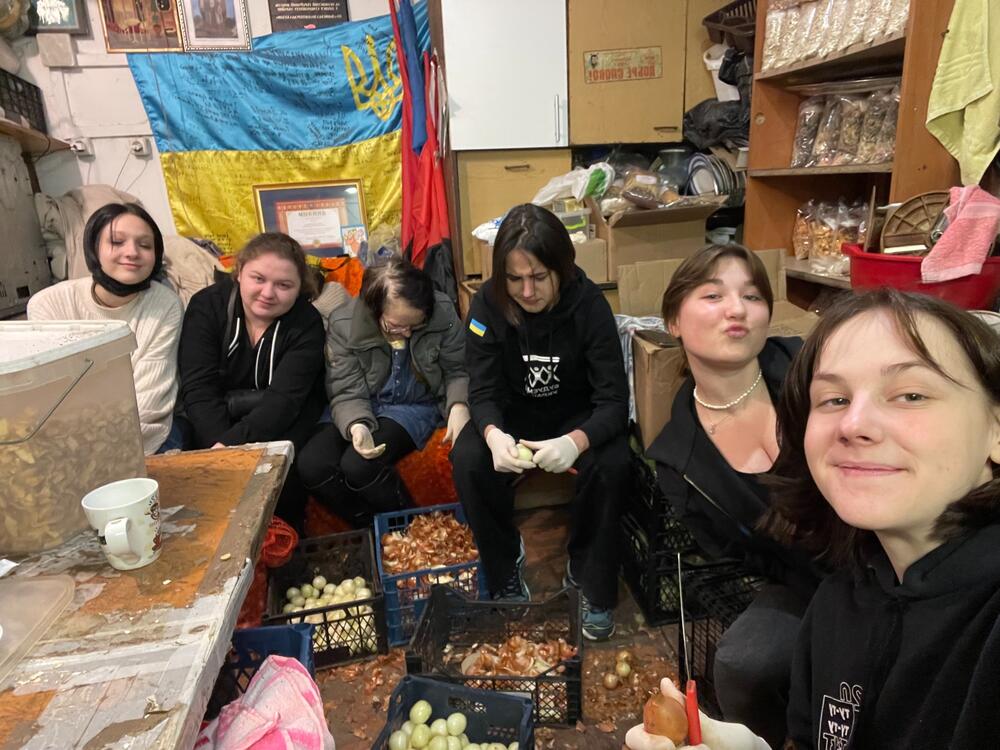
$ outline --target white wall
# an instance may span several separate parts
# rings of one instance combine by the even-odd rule
[[[50,134],[65,141],[80,137],[91,138],[95,156],[80,158],[69,152],[59,152],[42,158],[35,166],[42,192],[57,196],[85,184],[108,184],[130,192],[141,200],[165,233],[175,233],[162,172],[148,121],[124,54],[107,54],[97,0],[87,0],[92,37],[74,37],[77,66],[70,68],[48,68],[43,64],[34,38],[26,37],[13,44],[22,61],[19,75],[39,86],[44,93],[46,116]],[[360,20],[389,13],[388,0],[347,0],[351,19]],[[247,0],[252,36],[271,33],[267,0]],[[136,157],[129,152],[129,144],[135,136],[149,136],[152,149],[151,157]]]

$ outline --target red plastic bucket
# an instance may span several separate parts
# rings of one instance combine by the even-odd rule
[[[888,255],[879,253],[864,252],[858,245],[845,244],[842,249],[851,259],[850,283],[854,289],[871,289],[885,286],[905,291],[917,292],[944,299],[966,309],[994,309],[994,303],[1000,291],[1000,257],[991,257],[986,260],[981,273],[939,283],[922,283],[921,278],[921,257]]]

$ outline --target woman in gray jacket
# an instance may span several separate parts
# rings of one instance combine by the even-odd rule
[[[386,265],[366,270],[359,297],[334,310],[329,317],[326,347],[327,369],[326,386],[333,424],[323,424],[299,455],[299,473],[310,493],[357,528],[369,525],[373,513],[396,510],[408,505],[409,497],[393,465],[403,457],[423,447],[443,418],[447,420],[446,442],[452,442],[470,418],[467,403],[468,379],[464,359],[464,332],[450,298],[434,292],[432,282],[425,273],[402,259],[391,259]]]

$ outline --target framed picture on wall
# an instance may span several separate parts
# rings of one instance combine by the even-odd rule
[[[85,0],[31,0],[29,11],[29,26],[27,34],[31,35],[40,32],[57,32],[66,33],[77,36],[87,36],[90,32],[90,27]]]
[[[250,50],[251,41],[246,0],[176,0],[180,4],[184,49],[191,51]]]
[[[289,235],[299,242],[307,254],[326,257],[357,253],[355,247],[367,234],[364,198],[360,180],[340,180],[336,181],[258,185],[253,188],[260,232],[281,232]]]
[[[139,52],[178,52],[183,50],[180,19],[175,0],[98,0],[108,53]]]

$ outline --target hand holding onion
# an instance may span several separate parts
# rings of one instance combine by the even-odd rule
[[[644,708],[644,723],[633,727],[626,734],[625,743],[628,750],[677,750],[681,748],[708,750],[772,750],[765,741],[755,735],[744,725],[717,721],[699,711],[703,743],[696,746],[683,745],[689,724],[684,710],[685,697],[669,678],[663,678],[660,684],[660,692],[649,699]]]

